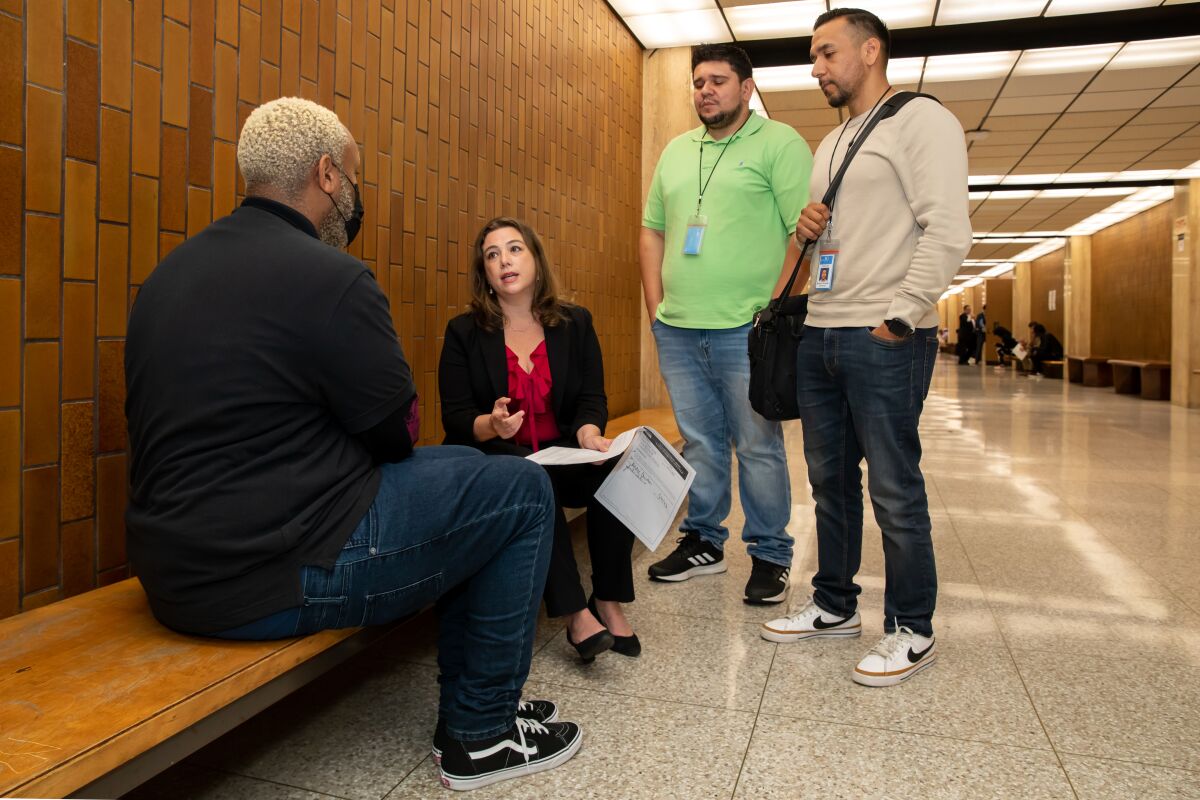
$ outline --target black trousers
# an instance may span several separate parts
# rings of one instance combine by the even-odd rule
[[[596,599],[626,603],[634,601],[632,562],[633,533],[593,497],[596,491],[620,459],[614,458],[601,464],[566,465],[545,467],[554,488],[556,504],[555,534],[544,596],[548,617],[561,617],[586,608],[587,599],[583,591],[564,508],[586,508],[587,541],[592,563],[592,587]]]

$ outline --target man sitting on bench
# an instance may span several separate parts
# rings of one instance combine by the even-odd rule
[[[187,633],[234,639],[272,639],[399,620],[437,602],[441,697],[436,742],[444,785],[463,790],[558,766],[579,750],[582,730],[575,723],[559,722],[553,702],[519,700],[530,666],[536,618],[554,535],[554,495],[543,468],[517,457],[490,457],[467,447],[412,447],[418,436],[416,390],[383,292],[363,263],[340,250],[354,238],[364,217],[356,178],[360,158],[354,140],[332,111],[300,98],[283,98],[256,109],[245,122],[236,151],[247,194],[244,204],[174,249],[144,283],[131,314],[126,345],[127,412],[131,455],[131,494],[127,517],[129,555],[155,616],[166,626]]]

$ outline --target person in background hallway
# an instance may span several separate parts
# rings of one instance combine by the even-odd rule
[[[1030,359],[1032,363],[1032,371],[1034,375],[1039,377],[1044,376],[1044,362],[1049,361],[1062,360],[1064,353],[1063,346],[1054,334],[1048,332],[1046,328],[1039,323],[1035,323],[1033,344],[1030,349]]]
[[[800,252],[790,234],[807,198],[812,155],[805,141],[788,125],[759,116],[747,106],[754,90],[750,60],[735,44],[699,45],[692,50],[693,102],[702,125],[670,141],[659,159],[646,200],[639,245],[643,290],[662,372],[685,444],[683,454],[696,470],[676,550],[648,568],[651,580],[673,582],[726,571],[723,548],[730,533],[723,523],[731,508],[731,448],[737,452],[739,494],[746,521],[741,534],[753,563],[744,594],[746,604],[781,603],[787,596],[794,539],[785,531],[791,515],[790,486],[781,424],[763,419],[750,407],[747,335],[755,311],[767,305],[795,264]]]
[[[538,606],[553,543],[553,492],[543,470],[519,458],[492,459],[468,447],[412,448],[419,437],[415,384],[397,338],[386,297],[364,264],[342,251],[358,232],[364,214],[358,188],[359,148],[333,111],[301,98],[281,98],[253,110],[241,130],[236,154],[247,194],[241,206],[174,249],[143,284],[131,313],[125,355],[132,484],[126,519],[130,559],[159,621],[182,632],[235,640],[278,639],[329,629],[389,623],[436,603],[439,619],[439,723],[442,783],[466,790],[560,765],[578,751],[583,733],[575,723],[557,722],[554,702],[520,700],[530,663]]]
[[[1007,363],[1005,358],[1013,356],[1013,349],[1019,344],[1013,336],[1010,330],[997,322],[993,324],[993,334],[997,337],[996,348],[999,365],[996,369],[1005,369]]]
[[[986,342],[987,333],[986,324],[986,303],[980,309],[974,320],[975,334],[975,344],[973,356],[976,364],[984,364],[984,357],[983,353]]]
[[[603,435],[608,415],[601,350],[588,309],[560,300],[554,274],[538,235],[524,223],[507,218],[489,220],[476,237],[470,274],[471,310],[452,319],[447,325],[438,374],[446,443],[468,445],[486,452],[525,456],[538,449],[561,445],[605,452],[611,443]],[[592,497],[618,461],[614,459],[597,464],[547,466],[556,498],[554,543],[544,596],[549,617],[567,617],[566,637],[586,664],[609,647],[626,656],[640,655],[640,644],[620,605],[634,600],[631,559],[634,534]],[[587,507],[586,524],[593,571],[594,600],[584,599],[564,507]]]
[[[964,305],[959,317],[956,351],[959,365],[967,365],[974,349],[975,335],[974,324],[971,317],[969,305]]]
[[[811,294],[807,321],[797,354],[797,386],[805,455],[816,508],[818,568],[813,580],[815,594],[790,615],[763,624],[762,637],[777,642],[862,635],[855,578],[861,561],[863,510],[861,460],[867,459],[870,497],[882,533],[885,563],[884,638],[859,661],[850,677],[866,686],[894,686],[933,664],[937,654],[932,621],[937,595],[937,581],[918,425],[937,355],[937,303],[971,246],[972,230],[968,215],[967,158],[962,128],[953,114],[932,99],[916,98],[876,126],[845,173],[833,215],[820,201],[849,144],[877,106],[894,91],[885,73],[891,41],[886,26],[872,13],[856,9],[834,9],[817,18],[812,39],[812,71],[831,106],[848,108],[848,122],[829,133],[816,152],[811,202],[797,222],[797,236],[841,242],[831,289]]]

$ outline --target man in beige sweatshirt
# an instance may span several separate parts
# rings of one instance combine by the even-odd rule
[[[893,91],[885,73],[891,36],[876,15],[856,9],[834,9],[817,18],[812,43],[813,72],[831,106],[848,109],[850,119],[827,136],[816,153],[810,191],[814,199],[797,222],[796,236],[816,240],[807,323],[798,354],[798,392],[806,461],[816,506],[818,558],[813,597],[791,615],[765,623],[762,637],[782,643],[820,637],[862,635],[856,600],[861,590],[854,580],[861,561],[863,506],[861,461],[869,463],[869,488],[876,518],[882,530],[885,558],[884,637],[856,666],[851,679],[866,686],[887,686],[902,682],[934,663],[937,653],[932,626],[937,584],[918,425],[937,353],[937,303],[970,248],[966,152],[962,128],[954,116],[933,99],[916,98],[874,127],[847,169],[832,212],[819,201],[866,122]]]

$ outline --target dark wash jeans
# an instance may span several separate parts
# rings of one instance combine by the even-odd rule
[[[321,630],[385,623],[413,614],[435,601],[439,619],[440,715],[452,737],[471,741],[497,735],[511,728],[531,661],[534,632],[554,535],[554,494],[544,468],[512,456],[489,456],[467,446],[420,447],[402,462],[382,465],[382,481],[375,500],[350,537],[331,571],[311,566],[303,568],[304,605],[217,635],[226,639],[267,639],[309,634]]]
[[[882,531],[885,560],[885,631],[904,625],[920,635],[932,636],[932,618],[936,604],[937,582],[926,488],[920,468],[921,450],[918,425],[937,354],[936,328],[918,329],[913,336],[901,341],[882,340],[863,327],[822,329],[806,326],[797,357],[798,396],[806,459],[816,507],[818,570],[813,579],[814,600],[821,609],[841,617],[855,613],[860,587],[853,581],[861,563],[863,513],[862,460],[867,459],[870,494],[876,519]]]

